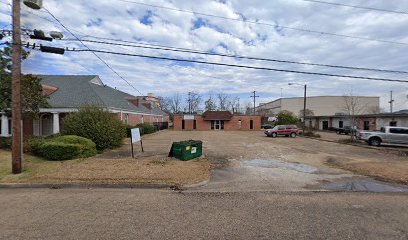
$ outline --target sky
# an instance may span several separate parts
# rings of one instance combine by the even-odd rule
[[[32,10],[22,4],[22,26],[27,29],[40,29],[45,32],[62,31],[66,40],[75,38],[44,10],[49,10],[63,24],[80,39],[94,40],[98,37],[191,49],[208,52],[301,62],[404,71],[408,71],[408,14],[401,14],[316,3],[302,0],[246,0],[83,0],[61,1],[53,0],[43,0],[44,9]],[[394,110],[408,109],[408,83],[386,82],[239,68],[191,63],[98,53],[116,72],[130,83],[132,87],[114,73],[90,52],[70,52],[60,55],[31,51],[30,57],[23,62],[23,72],[35,74],[74,74],[99,75],[105,84],[135,95],[151,93],[161,96],[171,96],[177,93],[185,96],[192,91],[202,94],[204,98],[221,93],[240,98],[242,104],[250,104],[252,91],[257,91],[257,103],[263,103],[282,97],[303,97],[303,83],[308,85],[308,96],[332,95],[339,96],[351,93],[355,95],[379,96],[382,110],[389,111],[390,90],[394,96]],[[262,61],[120,46],[83,42],[91,49],[230,64],[299,71],[408,80],[408,73],[388,73]],[[332,2],[397,11],[408,12],[408,1],[392,0],[353,1],[326,0]],[[11,0],[0,0],[0,28],[10,29]],[[58,40],[51,42],[34,41],[24,37],[25,41],[57,47],[85,49],[78,41]],[[361,39],[329,35],[325,33],[360,37]],[[295,29],[312,30],[316,32],[300,31]],[[366,38],[389,41],[371,41]],[[288,83],[299,83],[289,87]]]

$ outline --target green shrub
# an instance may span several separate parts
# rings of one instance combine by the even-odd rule
[[[131,129],[135,128],[139,128],[140,134],[142,135],[146,134],[150,134],[156,132],[157,130],[154,126],[148,123],[142,123],[144,124],[139,124],[135,126],[126,126],[126,129],[127,137],[131,137]]]
[[[141,135],[150,134],[156,132],[156,128],[152,125],[147,123],[142,123],[144,124],[139,124],[135,127],[140,129],[140,133]]]
[[[84,137],[92,140],[96,145],[97,150],[102,150],[110,148],[115,148],[121,146],[123,138],[126,136],[126,126],[120,120],[115,117],[115,115],[99,107],[93,106],[82,106],[78,112],[68,115],[64,120],[64,126],[63,135],[75,135]]]
[[[11,149],[12,144],[12,140],[11,137],[0,137],[0,149],[7,149],[7,150]]]
[[[69,135],[65,135],[67,136],[62,136],[52,139],[53,142],[59,142],[69,144],[77,144],[81,147],[80,151],[79,157],[85,158],[93,156],[97,154],[96,145],[92,140],[85,138],[77,136]]]
[[[69,144],[61,142],[48,141],[42,144],[41,144],[39,148],[39,155],[49,160],[68,160],[76,158],[80,156],[81,150],[81,145],[79,144]]]
[[[50,160],[67,160],[77,158],[84,158],[93,156],[97,154],[96,145],[92,140],[77,136],[69,136],[61,136],[50,138],[35,138],[31,139],[29,143],[32,153]]]

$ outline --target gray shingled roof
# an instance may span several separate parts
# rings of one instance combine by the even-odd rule
[[[168,115],[155,106],[149,109],[142,105],[136,106],[127,100],[127,99],[136,97],[126,93],[112,88],[103,84],[99,77],[95,75],[38,75],[38,77],[42,78],[42,84],[52,86],[59,89],[49,96],[48,102],[51,108],[77,108],[85,104],[93,104],[105,107],[140,113],[162,115]]]

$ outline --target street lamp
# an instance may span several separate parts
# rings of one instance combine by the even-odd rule
[[[305,128],[306,126],[305,122],[306,120],[306,105],[307,97],[306,99],[307,95],[307,84],[293,83],[288,83],[288,85],[297,85],[304,86],[304,99],[303,114],[303,124]]]
[[[21,23],[20,16],[21,14],[20,5],[21,7],[20,0],[13,0],[12,5],[12,27],[13,31],[12,36],[13,41],[12,50],[12,127],[12,174],[18,174],[22,172],[22,130],[21,85],[21,57],[22,53],[21,40]],[[41,8],[42,4],[42,0],[24,0],[24,4],[33,9],[37,10]]]

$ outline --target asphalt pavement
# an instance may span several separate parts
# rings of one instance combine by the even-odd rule
[[[408,194],[339,192],[184,192],[164,190],[119,189],[0,189],[0,239],[179,239],[408,239]]]

